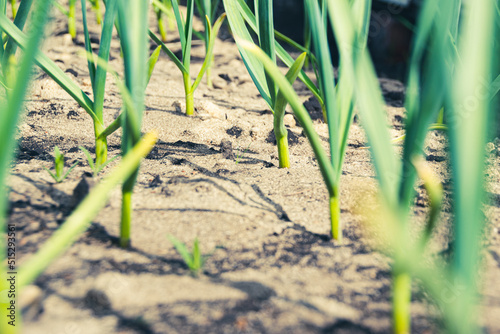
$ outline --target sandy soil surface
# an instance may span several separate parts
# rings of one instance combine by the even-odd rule
[[[24,317],[24,333],[322,333],[389,333],[391,326],[391,285],[390,260],[373,250],[371,237],[365,232],[359,203],[375,191],[376,183],[364,136],[357,119],[352,127],[341,183],[341,205],[345,242],[341,246],[330,240],[327,193],[310,146],[291,114],[286,120],[291,140],[291,169],[279,169],[276,148],[272,142],[272,116],[251,80],[228,33],[223,31],[215,47],[214,89],[208,89],[203,81],[196,93],[196,116],[187,118],[183,113],[184,94],[180,72],[163,53],[147,89],[144,131],[157,128],[161,137],[155,149],[143,162],[134,195],[133,237],[131,250],[123,250],[118,245],[120,206],[120,193],[118,188],[87,232],[34,283],[42,292],[41,298],[30,305]],[[9,221],[17,225],[20,264],[38,249],[66,218],[78,197],[77,184],[93,184],[81,145],[93,152],[93,129],[90,117],[50,78],[38,71],[26,107],[26,117],[20,128],[19,154],[9,181],[10,195]],[[500,149],[498,140],[489,145],[487,183],[490,200],[484,207],[488,220],[485,236],[482,322],[488,333],[500,333],[500,205]],[[54,12],[55,17],[43,50],[90,95],[91,87],[85,60],[79,54],[83,49],[83,36],[80,30],[75,44],[69,38],[62,15]],[[434,333],[439,331],[439,315],[424,293],[414,283],[412,306],[412,328],[414,333]],[[198,237],[203,252],[209,255],[201,277],[193,278],[168,239],[168,233],[190,245]],[[429,132],[425,153],[427,160],[449,190],[450,177],[446,164],[448,151],[445,133]],[[402,106],[404,86],[396,81],[382,80],[393,137],[403,134],[404,110]],[[66,156],[67,166],[80,162],[64,183],[55,184],[43,167],[51,168],[53,149],[57,145]],[[112,77],[108,75],[108,90],[105,102],[105,117],[108,125],[118,114],[122,102]],[[446,249],[451,205],[447,196],[435,242],[436,253]],[[417,224],[425,219],[428,199],[420,185],[413,210]],[[327,128],[310,102],[308,106],[315,120],[315,126],[327,147]],[[196,40],[193,49],[194,74],[200,68],[204,50],[203,42]],[[109,157],[120,154],[120,131],[109,137]],[[111,66],[118,70],[122,68],[118,40],[113,40]],[[170,33],[168,46],[178,51],[180,46],[176,33]],[[312,96],[300,82],[295,86],[305,102]],[[99,42],[99,27],[92,23],[91,32],[94,41]],[[118,164],[117,158],[99,175],[98,180]]]

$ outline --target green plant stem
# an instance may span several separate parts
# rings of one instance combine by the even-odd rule
[[[409,274],[405,272],[401,272],[393,274],[393,295],[392,299],[393,307],[393,328],[395,334],[406,334],[410,333],[410,327],[411,321],[410,314],[411,292],[411,278]]]
[[[163,14],[161,10],[157,8],[156,12],[157,18],[158,30],[160,34],[161,38],[162,41],[165,42],[167,41],[167,32],[163,18]]]
[[[132,191],[122,191],[122,208],[121,215],[120,238],[120,245],[122,248],[126,248],[130,247],[131,241],[130,243],[131,230],[132,208]]]
[[[189,73],[183,73],[184,86],[185,90],[186,100],[186,115],[190,116],[194,115],[194,93],[192,89],[191,80]]]
[[[108,149],[107,142],[107,137],[98,136],[103,132],[104,128],[101,123],[95,123],[94,127],[95,131],[95,152],[96,156],[95,161],[95,165],[97,169],[105,163],[106,163],[107,159],[107,153]]]
[[[14,20],[17,14],[16,0],[10,0],[12,13],[12,18],[13,16]]]
[[[212,54],[210,61],[207,66],[206,71],[206,80],[207,87],[211,89],[213,88],[212,73],[212,65],[214,61],[214,55]]]
[[[330,197],[329,201],[330,203],[330,212],[331,226],[331,230],[332,238],[342,244],[343,239],[342,228],[340,217],[340,201],[338,189],[334,190],[335,195]]]
[[[282,112],[275,112],[274,117],[274,131],[277,144],[278,148],[279,166],[281,168],[290,168],[290,164],[288,142],[288,134],[287,130],[284,125],[283,120],[285,113],[284,111]]]
[[[279,163],[279,167],[282,168],[290,168],[289,150],[288,145],[288,138],[286,130],[284,136],[280,137],[281,138],[276,138],[277,142],[278,149]]]
[[[76,32],[75,7],[76,1],[74,0],[70,0],[69,3],[68,23],[68,32],[72,38],[73,39],[77,38],[76,37]]]
[[[100,25],[102,21],[102,13],[101,13],[99,0],[93,0],[92,3],[92,8],[95,12],[96,14],[96,23]]]

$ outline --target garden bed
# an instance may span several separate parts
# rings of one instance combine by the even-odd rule
[[[160,140],[142,164],[134,194],[132,248],[126,251],[118,246],[120,207],[120,194],[118,188],[84,235],[34,283],[42,293],[28,303],[23,333],[388,333],[391,327],[391,276],[389,260],[375,251],[369,224],[364,222],[361,203],[369,202],[374,195],[376,183],[365,138],[357,120],[351,129],[341,185],[341,207],[345,239],[342,246],[330,240],[328,195],[311,148],[291,113],[285,118],[290,134],[291,169],[279,169],[272,131],[273,117],[251,80],[227,31],[222,31],[215,48],[214,89],[209,89],[202,83],[195,94],[195,117],[184,116],[182,76],[173,63],[162,53],[147,89],[143,131],[158,129]],[[26,106],[26,117],[20,128],[19,152],[9,180],[10,196],[9,223],[16,223],[20,264],[54,232],[94,182],[80,145],[92,151],[95,142],[91,118],[50,78],[38,70]],[[482,323],[490,334],[500,332],[500,288],[496,281],[500,275],[500,149],[498,140],[489,145],[487,183],[490,200],[484,209],[489,220],[485,234]],[[55,17],[44,45],[46,54],[88,92],[92,91],[85,59],[78,55],[84,48],[81,30],[75,43],[67,34],[64,17],[54,11]],[[437,310],[414,283],[412,307],[413,333],[435,333],[439,327]],[[405,113],[403,108],[404,86],[396,81],[381,78],[393,137],[402,136]],[[445,133],[430,131],[425,150],[427,160],[448,190],[452,187],[446,161],[448,151]],[[203,254],[210,254],[200,277],[194,279],[166,236],[170,234],[191,246],[198,237]],[[43,167],[52,167],[52,152],[56,144],[65,155],[68,166],[80,162],[63,183],[55,184]],[[121,97],[112,77],[108,76],[108,89],[105,101],[105,120],[108,125],[120,112]],[[327,148],[328,131],[306,87],[296,82],[297,89],[315,120],[315,127]],[[413,213],[417,222],[425,220],[428,199],[420,186]],[[447,252],[449,227],[445,224],[438,228],[433,252]],[[193,48],[193,73],[200,67],[204,53],[204,43],[196,40]],[[108,137],[110,156],[120,155],[120,131]],[[118,39],[112,42],[111,68],[122,69]],[[169,46],[179,51],[179,40],[173,32],[169,34]],[[452,285],[449,291],[443,291],[443,298],[452,298],[462,290]],[[447,196],[442,214],[446,222],[450,215],[450,202]],[[91,35],[98,39],[100,29],[91,18]],[[100,177],[113,169],[117,160],[105,169]]]

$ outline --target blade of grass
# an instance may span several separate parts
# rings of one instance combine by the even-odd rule
[[[150,30],[148,32],[149,37],[158,45],[161,46],[162,49],[167,55],[175,64],[183,74],[189,73],[188,72],[186,68],[185,68],[183,64],[167,46]]]
[[[216,38],[219,30],[226,16],[225,14],[222,14],[216,21],[213,27],[208,23],[208,17],[206,17],[208,29],[209,29],[209,38],[208,47],[204,61],[196,79],[191,88],[192,91],[194,92],[198,86],[207,70],[210,64],[211,60],[213,56],[213,51],[215,43]]]
[[[336,174],[338,173],[337,168],[338,164],[339,150],[338,142],[339,134],[339,112],[337,111],[335,85],[335,79],[331,62],[331,57],[326,32],[326,26],[323,24],[324,20],[317,0],[306,0],[305,5],[310,21],[315,23],[311,25],[312,38],[316,56],[318,60],[319,70],[319,86],[322,93],[324,103],[326,111],[326,118],[328,122],[330,151],[331,159]],[[326,13],[326,7],[323,12]]]
[[[278,90],[275,106],[273,123],[275,136],[277,142],[279,161],[279,168],[289,168],[290,166],[288,147],[288,132],[284,124],[285,109],[288,103],[286,98],[281,90]],[[301,70],[304,65],[307,54],[303,52],[296,60],[285,76],[291,85],[295,81]],[[272,76],[268,77],[272,80]]]
[[[192,256],[187,247],[185,244],[173,236],[171,235],[166,236],[169,240],[174,246],[177,251],[189,268],[191,268],[193,264],[192,257]]]
[[[21,30],[23,30],[31,8],[33,0],[24,0],[20,2],[20,3],[16,17],[13,24]],[[4,51],[2,66],[5,66],[10,56],[15,54],[17,49],[17,44],[13,40],[9,38],[5,47],[5,53]]]
[[[484,219],[481,209],[484,196],[484,169],[485,159],[484,148],[486,144],[490,119],[493,115],[488,94],[477,95],[478,87],[483,87],[483,80],[490,82],[494,58],[493,50],[494,44],[490,38],[478,38],[478,36],[495,36],[495,18],[498,24],[498,18],[495,14],[495,1],[478,0],[464,4],[464,22],[459,46],[462,62],[457,67],[457,78],[452,97],[453,105],[446,109],[450,112],[449,118],[452,171],[454,178],[454,218],[455,250],[452,265],[452,271],[458,281],[468,288],[460,297],[459,310],[450,322],[451,330],[457,333],[472,333],[480,331],[474,317],[470,317],[477,303],[477,273],[479,269],[482,231],[484,224]],[[470,104],[471,96],[474,96],[475,104]]]
[[[88,33],[87,17],[86,0],[81,0],[82,13],[82,17],[84,32],[85,48],[88,54],[87,61],[90,79],[94,93],[96,89],[96,67],[93,55],[93,52],[90,40],[89,31]]]
[[[117,0],[107,0],[106,5],[106,11],[104,19],[98,55],[99,61],[97,64],[94,81],[95,81],[94,90],[94,112],[101,122],[95,125],[95,135],[97,138],[104,129],[103,122],[104,124],[103,115],[106,79],[107,69],[107,65],[109,58],[112,35],[116,13],[116,6]],[[96,163],[97,167],[105,163],[107,159],[107,139],[102,140],[96,140]]]
[[[238,10],[244,21],[253,32],[257,33],[258,29],[257,28],[256,19],[254,15],[244,0],[232,0],[234,3],[234,9]],[[318,100],[321,106],[323,107],[323,98],[318,88],[312,81],[305,73],[303,70],[299,75],[299,79],[310,89],[313,94]],[[276,40],[275,47],[277,55],[285,64],[286,66],[291,67],[294,62],[294,60]],[[225,2],[224,1],[224,6],[228,15],[232,14],[229,12]],[[253,42],[252,39],[248,41]]]
[[[76,10],[76,0],[69,0],[68,3],[69,7],[68,12],[68,32],[73,40],[76,38],[76,16],[75,18]]]

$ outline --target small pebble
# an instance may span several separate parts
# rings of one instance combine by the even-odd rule
[[[60,226],[56,223],[58,222],[48,222],[50,223],[46,223],[46,225],[47,229],[54,230],[58,228]]]
[[[253,127],[250,131],[250,135],[252,139],[256,139],[262,136],[262,130],[258,127]]]
[[[182,105],[180,101],[176,101],[172,103],[172,106],[176,109],[174,110],[178,113],[182,113],[183,107],[182,109]]]
[[[87,307],[93,310],[95,314],[104,314],[111,310],[111,303],[107,295],[103,291],[95,289],[89,290],[84,298],[84,302]]]
[[[294,116],[290,114],[286,114],[284,117],[284,125],[290,127],[294,127],[296,126],[296,122]]]
[[[24,232],[29,233],[31,233],[36,232],[40,230],[40,223],[34,221],[27,225],[27,226],[24,230]]]
[[[34,285],[30,285],[23,288],[19,296],[18,302],[23,314],[23,320],[34,320],[42,311],[42,300],[43,294],[42,290],[38,287]]]
[[[42,82],[40,92],[40,97],[44,100],[51,100],[59,96],[60,94],[60,88],[58,84],[54,81],[51,79],[47,79]]]
[[[82,79],[82,86],[87,87],[91,87],[92,85],[91,80],[89,78],[86,78]]]
[[[70,34],[64,34],[62,37],[63,40],[62,43],[63,46],[69,46],[73,45],[73,40]]]

